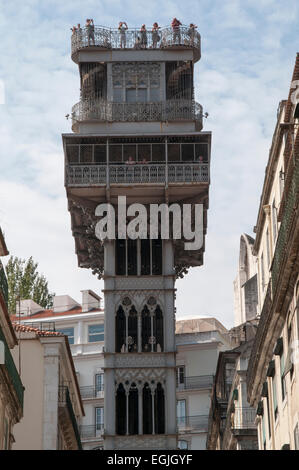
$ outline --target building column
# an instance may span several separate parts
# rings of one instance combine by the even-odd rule
[[[104,413],[104,426],[105,434],[110,435],[115,435],[115,417],[116,397],[116,393],[114,379],[114,369],[105,369],[104,384],[105,408]],[[105,411],[109,410],[109,413]]]
[[[55,344],[44,344],[44,381],[43,385],[44,389],[43,436],[43,450],[58,450],[58,413],[59,381],[59,358],[60,356],[59,345]],[[41,343],[43,343],[42,338],[41,339]]]

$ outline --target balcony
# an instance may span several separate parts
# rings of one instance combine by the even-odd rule
[[[80,392],[82,399],[88,399],[99,398],[103,398],[104,396],[104,385],[100,387],[90,386],[86,386],[80,387]]]
[[[82,440],[93,439],[102,439],[104,431],[104,424],[102,423],[97,423],[99,424],[89,425],[81,425],[80,428],[80,435]]]
[[[134,165],[122,164],[105,166],[107,165],[68,165],[66,168],[66,186],[78,187],[104,185],[110,186],[112,184],[146,184],[159,183],[163,184],[168,183],[209,183],[209,165],[204,163],[183,163],[181,164],[142,164]]]
[[[65,434],[65,438],[68,442],[70,447],[78,450],[82,450],[82,446],[78,427],[77,422],[69,392],[68,386],[59,386],[58,396],[59,418],[60,419],[62,428]]]
[[[4,342],[5,354],[5,362],[4,366],[0,364],[0,369],[3,368],[5,369],[12,384],[19,402],[19,407],[23,410],[24,392],[24,388],[19,375],[9,348],[8,347],[5,337],[0,326],[0,341]]]
[[[178,431],[179,433],[200,432],[207,432],[208,430],[209,415],[198,415],[196,416],[177,417],[177,423]]]
[[[159,102],[139,102],[133,103],[125,102],[121,103],[115,102],[110,102],[103,99],[91,99],[87,100],[83,100],[72,107],[72,121],[74,130],[77,122],[88,121],[115,122],[153,122],[157,121],[161,122],[176,121],[196,121],[198,125],[198,130],[202,130],[202,120],[203,110],[200,104],[192,100],[170,100]]]
[[[55,322],[24,322],[25,325],[32,328],[35,328],[41,331],[49,331],[54,332],[56,331],[55,326]]]
[[[256,429],[255,421],[256,417],[256,410],[252,408],[248,407],[236,407],[233,413],[232,418],[232,429],[235,430]]]
[[[194,60],[199,60],[201,55],[201,38],[199,33],[195,31],[190,31],[188,26],[181,26],[178,30],[174,32],[171,26],[159,28],[159,40],[155,40],[151,31],[146,31],[146,40],[143,40],[143,48],[140,40],[140,29],[129,29],[122,33],[116,28],[107,28],[99,26],[94,26],[94,42],[88,38],[87,28],[84,27],[72,34],[71,41],[71,57],[77,64],[78,60],[78,53],[84,49],[97,50],[97,49],[104,50],[120,49],[127,50],[157,50],[186,49],[192,49],[194,52]]]
[[[180,390],[190,390],[199,389],[197,390],[204,389],[211,389],[213,384],[214,376],[212,375],[203,375],[205,376],[200,376],[184,377],[184,379],[183,383],[177,383],[177,389]]]
[[[8,304],[8,283],[4,268],[2,263],[0,259],[0,292],[1,292],[3,297],[6,304],[7,306]]]

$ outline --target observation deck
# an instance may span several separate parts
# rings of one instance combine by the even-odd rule
[[[108,28],[101,26],[94,26],[94,43],[88,37],[88,32],[86,27],[82,27],[80,31],[76,31],[72,34],[71,45],[71,54],[72,60],[76,63],[81,62],[80,53],[88,50],[92,52],[97,51],[120,51],[124,50],[128,51],[132,50],[139,51],[142,56],[143,50],[150,50],[154,52],[160,51],[172,51],[177,54],[180,51],[188,50],[192,51],[194,63],[201,58],[201,39],[200,34],[196,31],[191,32],[188,26],[182,25],[175,31],[169,26],[158,29],[159,41],[154,41],[152,31],[146,31],[145,47],[140,44],[141,33],[139,29],[128,29],[122,33],[116,28]],[[122,43],[121,33],[125,35],[125,42],[124,47],[121,47]]]

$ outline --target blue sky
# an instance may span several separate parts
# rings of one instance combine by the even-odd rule
[[[77,267],[63,182],[63,154],[61,142],[61,132],[70,132],[70,122],[64,118],[79,98],[79,79],[77,67],[70,59],[70,27],[91,16],[98,25],[116,26],[119,20],[127,21],[129,27],[139,27],[143,22],[150,26],[155,21],[167,26],[175,15],[185,24],[196,22],[202,37],[202,59],[195,68],[196,98],[209,114],[204,128],[213,132],[210,203],[206,244],[205,266],[191,270],[186,278],[177,282],[177,313],[179,317],[202,315],[215,316],[227,326],[233,324],[233,280],[236,274],[240,233],[245,232],[251,235],[256,219],[264,172],[273,133],[278,102],[287,97],[298,44],[299,9],[297,0],[262,0],[142,1],[48,0],[0,0],[1,55],[0,66],[0,78],[5,90],[5,103],[0,106],[0,223],[5,233],[11,254],[27,258],[32,255],[49,281],[51,290],[59,294],[69,294],[80,302],[80,290],[90,288],[98,292],[104,285],[88,271]]]

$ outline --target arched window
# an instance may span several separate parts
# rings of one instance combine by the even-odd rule
[[[122,384],[119,384],[117,391],[116,398],[116,434],[121,435],[125,435],[126,433],[126,393],[124,388]]]
[[[135,383],[132,383],[130,388],[129,395],[129,434],[132,435],[138,434],[138,390]]]
[[[122,306],[119,306],[116,316],[115,333],[116,338],[115,340],[116,352],[121,352],[122,348],[126,343],[126,323],[125,314],[123,309]]]
[[[146,382],[143,388],[143,434],[152,434],[152,396],[150,388],[147,382]]]
[[[137,312],[134,306],[132,306],[129,313],[128,318],[128,352],[137,352],[138,348],[138,341],[137,336],[138,338],[137,327]]]
[[[163,345],[164,341],[163,332],[163,318],[162,311],[159,305],[156,308],[154,317],[153,318],[153,334],[155,338],[154,351],[158,351],[159,346],[162,352],[163,350]]]
[[[158,383],[155,392],[155,434],[164,434],[165,432],[165,403],[164,390],[161,384],[162,383]]]
[[[147,306],[145,305],[142,311],[142,351],[145,352],[150,352],[151,350],[151,346],[149,342],[149,340],[151,336],[151,319],[150,312]]]

